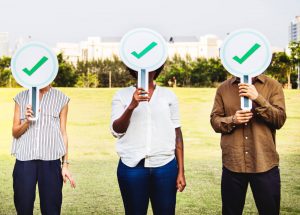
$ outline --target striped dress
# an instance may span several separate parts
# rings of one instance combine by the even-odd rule
[[[60,91],[51,87],[48,92],[44,94],[40,103],[40,112],[38,120],[31,122],[29,128],[18,138],[13,138],[12,149],[12,153],[16,158],[16,159],[21,161],[36,160],[45,160],[47,161],[60,159],[66,152],[62,134],[60,128],[60,119],[59,115],[64,106],[69,103],[69,98]],[[29,90],[27,90],[19,93],[13,100],[20,106],[20,115],[21,123],[25,121],[26,106],[29,104]]]

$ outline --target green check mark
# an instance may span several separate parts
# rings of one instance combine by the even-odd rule
[[[246,60],[259,48],[261,47],[259,46],[262,46],[257,43],[256,43],[240,58],[238,56],[234,56],[233,59],[240,64],[241,64]]]
[[[33,67],[31,70],[29,70],[26,68],[23,69],[24,72],[29,76],[30,76],[38,70],[48,59],[46,56],[43,56]]]
[[[138,59],[140,59],[142,57],[146,54],[156,46],[157,46],[157,43],[155,42],[150,43],[145,49],[144,49],[139,53],[138,53],[135,51],[131,52],[132,55]]]

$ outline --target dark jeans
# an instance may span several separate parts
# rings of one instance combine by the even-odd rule
[[[143,159],[137,166],[133,168],[126,166],[120,159],[117,172],[119,185],[124,205],[126,215],[143,215],[147,214],[148,204],[150,199],[154,215],[175,215],[176,195],[177,191],[176,186],[176,182],[178,171],[177,165],[177,161],[175,159],[170,162],[162,167],[150,168],[145,168]]]
[[[36,191],[36,184],[38,184],[40,200],[40,205],[42,215],[59,215],[61,210],[62,198],[62,188],[63,184],[61,172],[61,165],[60,160],[48,161],[35,160],[29,161],[22,161],[16,160],[16,161],[13,173],[13,178],[14,200],[16,210],[18,215],[32,215],[33,213],[34,204]]]
[[[237,173],[230,171],[223,166],[222,180],[221,184],[222,202],[222,215],[241,215],[243,211],[248,184],[249,183],[252,190],[253,195],[258,211],[260,215],[278,215],[280,210],[280,175],[278,167],[275,167],[268,171],[263,173]]]

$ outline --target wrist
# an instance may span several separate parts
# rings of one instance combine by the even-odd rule
[[[232,118],[232,122],[235,126],[236,122],[236,115],[233,115]]]
[[[128,107],[127,109],[131,111],[133,111],[136,107],[137,105],[131,103]]]
[[[178,170],[178,174],[180,174],[184,175],[184,168],[179,168]]]
[[[29,125],[30,124],[30,120],[27,118],[25,118],[24,123],[25,125]]]
[[[257,99],[259,95],[260,94],[258,94],[254,95],[254,97],[252,99],[253,101]]]
[[[62,167],[64,167],[68,168],[69,164],[69,161],[67,160],[63,160],[62,163]]]

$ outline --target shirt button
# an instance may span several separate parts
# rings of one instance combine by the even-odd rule
[[[247,126],[247,123],[244,124]]]
[[[245,154],[248,154],[248,151],[246,151]]]
[[[246,139],[248,139],[247,135],[245,138]]]

